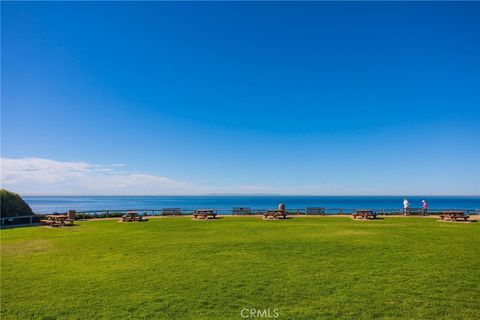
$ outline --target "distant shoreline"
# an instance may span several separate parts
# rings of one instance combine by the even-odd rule
[[[444,194],[435,195],[421,194],[405,194],[373,195],[357,194],[347,195],[343,194],[333,195],[321,195],[301,194],[297,195],[283,194],[207,194],[177,195],[157,195],[141,194],[103,195],[76,195],[62,194],[58,195],[50,194],[21,194],[25,197],[480,197],[480,194],[476,195],[466,195]]]

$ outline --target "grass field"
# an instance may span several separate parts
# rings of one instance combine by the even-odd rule
[[[3,320],[12,319],[242,319],[241,309],[270,309],[272,318],[276,308],[280,319],[478,319],[480,312],[480,223],[443,223],[427,218],[388,218],[378,221],[353,221],[349,218],[330,217],[322,218],[295,218],[282,221],[264,221],[258,218],[232,217],[211,221],[193,221],[189,218],[152,219],[144,223],[120,223],[114,220],[77,222],[77,226],[64,228],[34,227],[1,230],[1,315]]]

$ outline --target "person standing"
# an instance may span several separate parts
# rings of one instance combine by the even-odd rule
[[[427,213],[428,208],[428,204],[427,204],[426,200],[422,200],[422,215],[425,216],[429,213]]]
[[[405,215],[406,216],[408,212],[409,204],[409,200],[408,202],[407,198],[404,198],[403,205],[403,215]]]

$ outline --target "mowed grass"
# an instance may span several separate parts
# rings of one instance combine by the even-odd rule
[[[480,314],[480,223],[443,223],[427,218],[388,218],[378,221],[358,221],[337,217],[313,218],[297,217],[283,221],[266,221],[252,217],[228,218],[196,222],[188,218],[151,219],[144,223],[120,223],[116,221],[99,221],[77,222],[77,226],[64,228],[32,227],[1,230],[1,315],[3,320],[12,319],[242,319],[241,309],[271,309],[278,309],[279,319],[477,319]]]

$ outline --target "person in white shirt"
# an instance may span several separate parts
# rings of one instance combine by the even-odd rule
[[[407,199],[405,198],[404,197],[403,206],[403,214],[406,215],[407,215],[409,206],[409,203]]]

